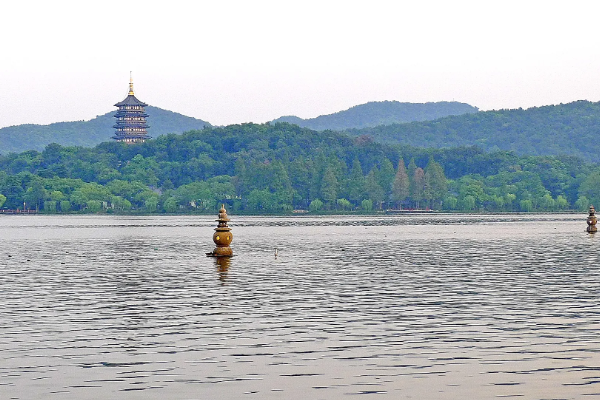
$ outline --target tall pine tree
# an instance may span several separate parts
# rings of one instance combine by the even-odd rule
[[[321,195],[326,204],[328,208],[335,204],[337,197],[337,190],[338,182],[333,170],[330,166],[325,171],[321,184]]]
[[[384,191],[384,201],[390,201],[391,197],[392,184],[395,176],[395,172],[394,167],[387,157],[384,157],[383,161],[382,161],[377,175],[377,179],[379,184]]]
[[[370,200],[372,200],[374,205],[378,208],[380,208],[384,200],[385,193],[383,189],[378,182],[376,178],[376,167],[374,167],[367,176],[365,180],[365,187]]]
[[[407,199],[410,194],[410,184],[408,175],[402,158],[400,158],[397,171],[394,180],[392,184],[392,199],[401,210],[402,207],[402,203]]]
[[[420,202],[424,199],[425,179],[424,169],[417,167],[414,172],[413,177],[411,188],[411,198],[415,203],[416,208],[420,208]]]
[[[350,174],[347,185],[348,197],[351,201],[358,205],[364,198],[365,192],[365,181],[361,165],[357,157],[353,162]]]
[[[429,205],[433,208],[442,206],[441,205],[442,200],[447,193],[447,181],[443,169],[440,164],[434,161],[433,156],[431,156],[425,170],[425,174],[424,179],[425,183],[424,194],[425,199],[429,202]]]

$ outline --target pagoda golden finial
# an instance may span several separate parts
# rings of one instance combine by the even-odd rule
[[[133,85],[132,72],[131,70],[130,72],[130,76],[129,91],[128,95],[134,95]]]

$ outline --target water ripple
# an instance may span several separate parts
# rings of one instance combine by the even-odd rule
[[[214,217],[62,217],[26,216],[0,218],[4,235],[0,252],[0,398],[28,399],[167,398],[222,398],[338,399],[349,396],[444,399],[518,397],[546,399],[590,397],[600,392],[598,238],[585,234],[585,217],[569,215],[541,216],[474,216],[433,214],[369,217],[233,218],[234,256],[226,266],[204,256],[210,249]]]

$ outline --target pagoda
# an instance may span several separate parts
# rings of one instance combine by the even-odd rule
[[[116,129],[115,134],[112,138],[120,142],[129,143],[141,143],[150,138],[147,133],[148,126],[146,122],[147,115],[144,108],[148,105],[137,99],[134,94],[132,77],[130,76],[129,90],[128,95],[124,100],[114,105],[119,108],[115,115],[116,123],[113,127]]]

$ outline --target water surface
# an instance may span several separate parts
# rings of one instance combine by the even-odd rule
[[[203,254],[213,249],[212,235],[216,217],[0,216],[0,399],[344,399],[353,397],[391,399],[493,399],[507,397],[534,399],[577,399],[600,396],[599,236],[585,234],[585,215],[548,215],[475,216],[435,214],[374,217],[306,217],[284,218],[232,216],[234,258],[221,266]]]

